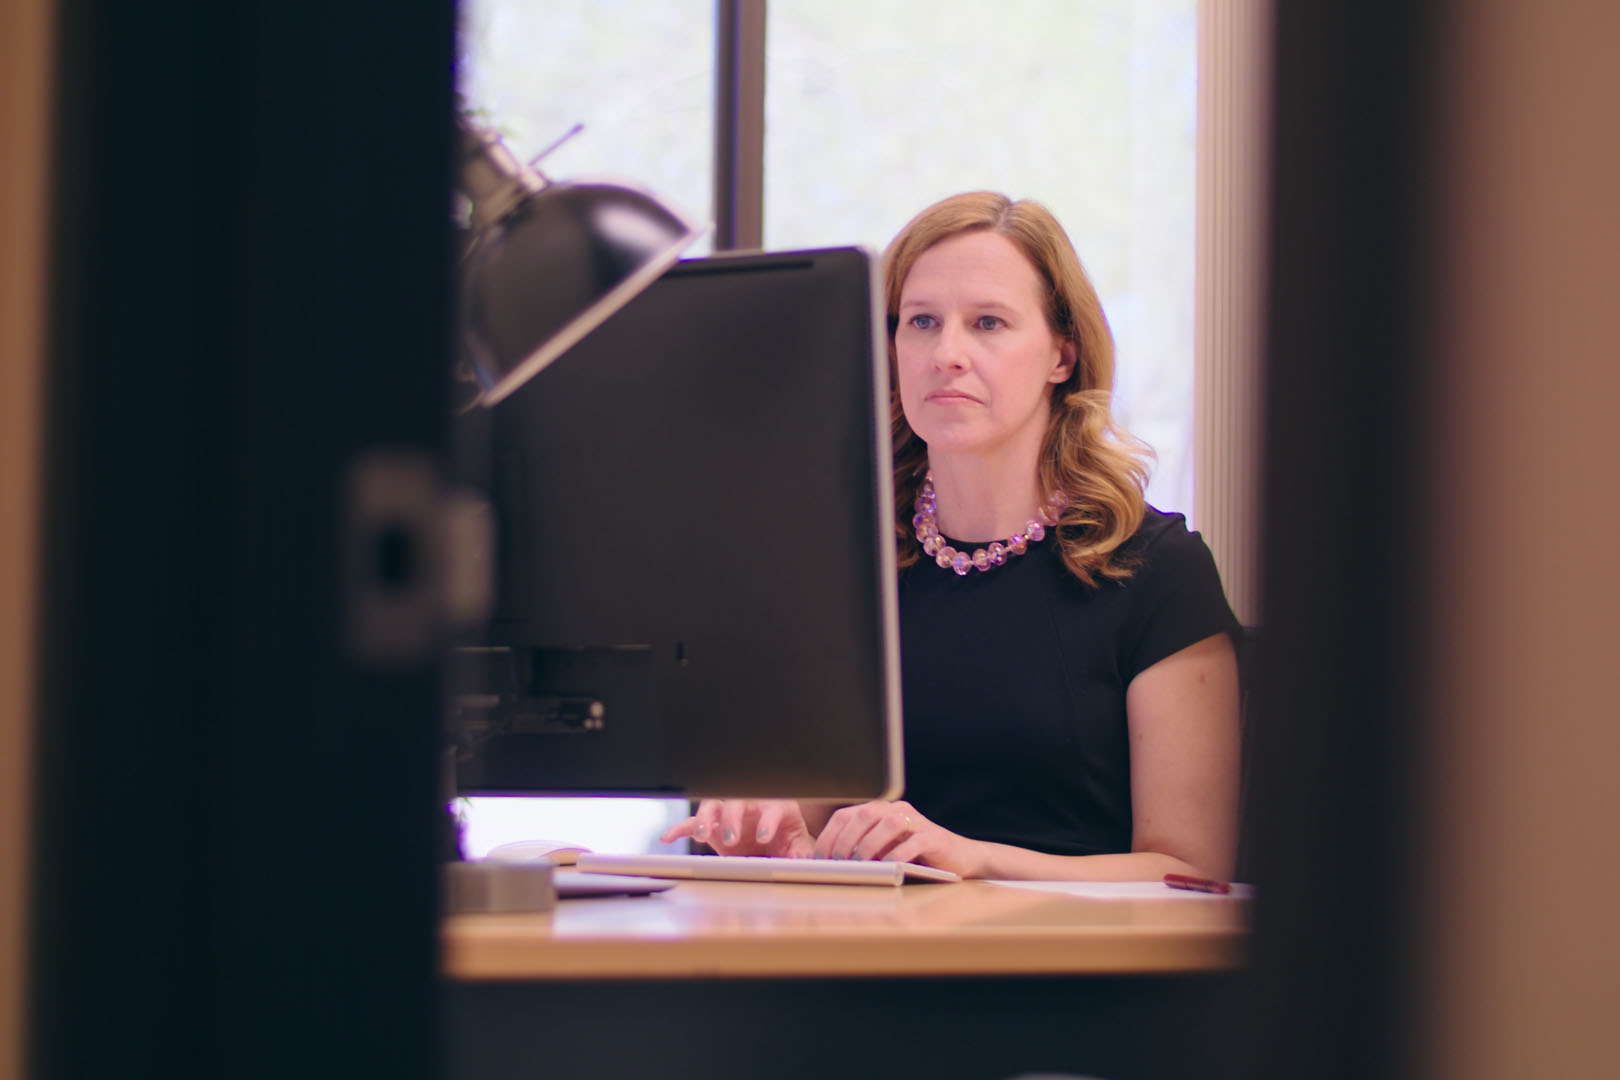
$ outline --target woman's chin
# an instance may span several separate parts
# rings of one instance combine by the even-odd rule
[[[988,446],[993,441],[992,434],[984,430],[983,424],[964,416],[930,416],[923,425],[913,425],[913,432],[933,450],[961,453],[970,453]]]

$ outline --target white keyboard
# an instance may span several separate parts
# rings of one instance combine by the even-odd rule
[[[580,854],[575,868],[578,872],[629,875],[660,878],[896,886],[908,883],[961,881],[957,873],[912,863],[848,860],[678,854],[615,855],[603,854]]]

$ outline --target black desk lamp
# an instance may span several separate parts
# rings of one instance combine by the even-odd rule
[[[645,191],[616,182],[553,182],[533,166],[520,163],[496,134],[463,116],[458,188],[471,203],[467,239],[458,275],[462,378],[476,385],[475,395],[460,408],[491,407],[518,389],[657,279],[708,227],[693,225]],[[546,910],[556,901],[551,863],[461,862],[458,841],[447,868],[446,901],[449,912]]]
[[[613,182],[552,182],[531,165],[520,164],[494,133],[463,120],[463,157],[459,188],[471,201],[472,240],[462,264],[460,301],[466,361],[480,388],[479,402],[487,407],[508,396],[658,278],[707,228],[695,226],[643,190]]]

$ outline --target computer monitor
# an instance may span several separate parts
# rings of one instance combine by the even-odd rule
[[[497,522],[495,612],[483,638],[457,650],[452,679],[458,793],[787,796],[855,800],[896,795],[901,787],[898,651],[887,368],[878,267],[864,249],[720,255],[683,262],[488,414],[489,494]]]

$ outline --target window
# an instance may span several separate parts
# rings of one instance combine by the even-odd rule
[[[473,0],[462,5],[457,86],[466,104],[502,133],[510,149],[529,160],[581,123],[585,129],[546,157],[540,168],[554,179],[601,176],[640,183],[694,221],[708,220],[712,205],[713,165],[714,32],[711,6],[662,0]]]
[[[767,30],[764,238],[771,248],[863,243],[880,251],[915,212],[936,199],[964,190],[989,189],[1044,202],[1065,226],[1100,294],[1117,341],[1117,417],[1159,452],[1148,500],[1164,509],[1192,512],[1192,440],[1196,67],[1196,14],[1194,0],[1005,0],[991,5],[918,0],[770,0]]]

